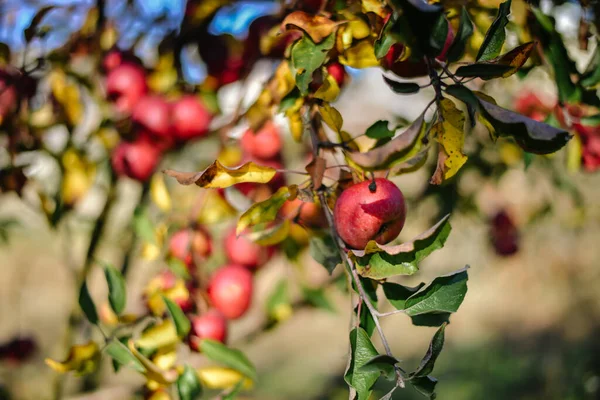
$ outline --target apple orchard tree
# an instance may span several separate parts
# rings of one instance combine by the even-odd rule
[[[245,38],[214,34],[209,27],[220,10],[236,4],[225,0],[188,1],[183,18],[174,28],[164,16],[142,22],[144,29],[131,31],[139,9],[134,1],[112,6],[101,0],[93,6],[47,6],[39,9],[24,32],[24,46],[18,52],[1,43],[0,112],[2,150],[1,191],[31,198],[55,230],[77,215],[77,206],[93,186],[104,190],[103,207],[96,217],[83,265],[74,267],[79,302],[72,311],[64,360],[45,360],[54,371],[94,377],[104,359],[110,359],[115,373],[124,368],[133,369],[147,379],[141,393],[148,399],[215,397],[229,400],[250,389],[258,376],[251,359],[227,343],[228,326],[245,315],[251,304],[255,274],[277,252],[294,261],[305,249],[331,276],[324,287],[300,287],[302,298],[294,301],[289,295],[292,282],[281,281],[267,300],[267,329],[275,327],[301,306],[329,307],[323,289],[341,283],[354,305],[345,375],[351,398],[368,399],[377,380],[391,380],[393,389],[382,398],[390,399],[394,391],[411,386],[428,398],[435,398],[434,364],[444,345],[445,328],[467,294],[468,265],[415,287],[403,286],[398,276],[418,274],[420,261],[443,246],[451,231],[449,214],[409,242],[398,242],[397,237],[411,215],[402,192],[391,179],[423,168],[431,170],[429,184],[452,187],[483,147],[471,153],[464,150],[465,138],[484,128],[490,135],[484,142],[511,144],[527,165],[535,155],[550,154],[568,146],[567,167],[592,171],[600,167],[598,95],[600,52],[596,51],[585,71],[575,68],[552,18],[537,7],[520,1],[327,0],[275,2],[275,13],[254,19]],[[365,132],[349,132],[335,104],[350,80],[349,69],[377,68],[402,107],[418,91],[431,99],[414,122],[373,121]],[[127,240],[121,266],[98,259],[97,250],[115,202],[117,182],[137,180],[142,191],[130,225],[135,234]],[[525,92],[511,112],[482,91],[487,81],[521,77],[541,68],[554,78],[559,99],[551,104]],[[411,318],[414,325],[438,327],[417,369],[409,370],[392,351],[389,343],[416,332],[386,332],[382,323],[387,318]],[[233,114],[219,120],[217,93],[228,84],[245,81],[258,63],[271,59],[272,73],[248,105],[243,92]],[[146,284],[143,294],[145,313],[126,313],[126,284],[132,258],[137,256],[163,263],[164,269]],[[508,214],[500,214],[494,219],[492,236],[499,254],[517,251],[517,234]],[[29,152],[52,161],[58,178],[53,186],[27,169]],[[66,16],[83,10],[83,23],[58,45],[48,44]],[[282,155],[285,134],[300,144],[303,171],[288,169]],[[208,74],[200,84],[185,79],[186,56],[191,49],[196,51]],[[86,282],[90,271],[100,268],[105,274],[109,299],[92,298]],[[140,60],[149,27],[164,27],[154,60]],[[199,172],[177,166],[192,150],[211,158]],[[197,198],[182,210],[177,204],[178,184],[196,186]],[[213,366],[196,369],[181,359],[182,347],[209,360]],[[580,48],[596,40],[594,21],[580,21]],[[88,135],[82,135],[79,127],[92,108],[102,116]],[[58,125],[67,133],[61,146],[50,146],[47,135]],[[233,219],[238,222],[223,234],[223,246],[213,244],[213,234]],[[216,248],[223,247],[226,261],[210,264]],[[272,120],[283,115],[289,128],[283,132]],[[58,373],[54,397],[61,398],[63,378]],[[5,238],[12,222],[1,221]]]

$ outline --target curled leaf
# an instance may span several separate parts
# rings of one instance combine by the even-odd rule
[[[145,375],[148,380],[153,381],[161,385],[169,385],[173,383],[177,380],[178,375],[177,371],[173,369],[166,371],[162,370],[155,364],[150,360],[138,351],[134,344],[133,340],[130,339],[128,342],[128,348],[134,356],[135,356],[145,369]]]
[[[265,200],[254,204],[245,212],[241,215],[236,228],[236,234],[238,235],[245,230],[249,226],[273,221],[277,215],[279,210],[287,200],[293,200],[297,194],[297,185],[290,185],[289,187],[285,186],[279,189],[272,196]]]
[[[222,165],[219,161],[216,161],[203,171],[199,172],[181,172],[173,170],[168,170],[162,171],[167,175],[176,178],[179,183],[183,185],[188,185],[195,184],[203,188],[225,188],[240,183],[248,182],[261,183],[267,183],[275,176],[276,171],[273,167],[262,166],[252,162],[248,162],[236,168],[228,168]]]
[[[461,77],[478,77],[485,80],[501,77],[505,78],[514,74],[523,66],[530,56],[536,45],[536,42],[530,42],[522,45],[495,59],[484,62],[475,63],[459,67],[454,75]]]
[[[234,387],[238,382],[243,381],[243,389],[251,389],[253,385],[253,381],[234,369],[222,367],[205,367],[197,370],[197,373],[202,385],[209,389],[228,389]]]
[[[100,351],[97,343],[91,341],[83,345],[76,345],[72,346],[65,360],[60,362],[48,358],[44,361],[49,367],[58,372],[63,373],[74,371],[79,376],[88,374],[94,371],[97,367],[100,360]]]
[[[299,28],[307,33],[315,43],[320,43],[335,30],[339,23],[333,21],[323,16],[309,14],[302,11],[294,11],[286,16],[281,25],[282,30],[293,28]]]
[[[467,156],[463,154],[462,149],[464,142],[464,127],[465,117],[463,112],[456,108],[455,104],[449,99],[442,99],[440,103],[440,108],[438,111],[440,115],[440,121],[435,124],[432,129],[432,136],[437,138],[444,150],[446,155],[442,166],[443,170],[443,179],[445,180],[454,176],[467,160]]]

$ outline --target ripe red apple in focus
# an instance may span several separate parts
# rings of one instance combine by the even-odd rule
[[[249,270],[240,265],[231,264],[218,269],[211,278],[207,289],[208,295],[214,307],[222,313],[227,319],[236,319],[242,316],[247,310],[251,303],[253,288],[252,275]]]
[[[146,73],[142,66],[131,63],[123,63],[109,72],[106,81],[106,87],[108,98],[114,100],[116,108],[119,112],[126,113],[131,113],[137,103],[147,92]]]
[[[224,245],[226,256],[231,263],[243,266],[252,269],[257,269],[263,265],[272,257],[274,250],[272,247],[268,247],[262,246],[254,242],[242,235],[236,236],[235,228],[234,228],[228,232],[224,240]]]
[[[113,151],[111,159],[112,166],[117,175],[126,176],[139,181],[146,181],[150,178],[159,162],[161,154],[158,148],[149,140],[144,137],[140,137],[132,142],[121,142]]]
[[[357,249],[364,249],[369,240],[374,240],[380,244],[385,244],[397,237],[404,225],[406,214],[406,208],[403,194],[394,183],[384,178],[378,178],[373,181],[365,181],[352,186],[343,191],[337,200],[334,210],[334,220],[337,231],[340,236],[349,247]]]
[[[189,339],[189,347],[194,351],[200,352],[200,341],[203,339],[210,339],[225,343],[227,336],[227,320],[219,310],[212,309],[198,316],[193,316],[190,318],[191,328]]]
[[[133,121],[146,129],[148,133],[159,138],[163,138],[169,136],[171,132],[170,114],[171,110],[169,103],[163,98],[157,95],[148,95],[141,98],[139,102],[135,106],[132,116]]]
[[[209,126],[213,116],[199,98],[193,95],[184,95],[172,106],[171,115],[171,119],[174,137],[178,140],[184,141],[202,136],[208,133]]]
[[[332,62],[326,66],[326,69],[329,75],[330,75],[335,79],[337,83],[340,88],[342,87],[345,81],[346,74],[344,66],[341,63],[337,62]]]
[[[176,232],[171,238],[169,242],[169,251],[172,256],[182,261],[188,266],[192,265],[195,257],[202,259],[208,258],[212,252],[212,240],[209,233],[202,228],[199,227],[195,229],[183,229]]]
[[[241,139],[241,146],[243,150],[253,157],[263,160],[267,160],[272,159],[279,155],[279,153],[282,147],[282,143],[278,128],[272,121],[268,121],[255,133],[250,129],[245,132]]]

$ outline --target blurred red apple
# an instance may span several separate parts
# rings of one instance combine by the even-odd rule
[[[139,65],[131,63],[123,63],[110,71],[107,76],[106,83],[107,97],[114,101],[116,109],[122,113],[131,113],[138,102],[147,92],[146,74],[143,67]]]
[[[585,126],[580,123],[573,123],[573,129],[578,133],[582,143],[582,164],[586,171],[593,172],[600,169],[600,127]]]
[[[272,257],[274,251],[272,247],[268,247],[262,246],[254,242],[242,235],[236,236],[235,227],[226,234],[224,243],[225,253],[228,259],[231,263],[241,265],[248,268],[256,269],[262,266]]]
[[[183,229],[176,232],[171,238],[169,242],[169,251],[172,256],[184,262],[186,265],[191,266],[196,258],[201,260],[209,257],[212,252],[212,240],[210,234],[200,226],[193,229]]]
[[[302,226],[309,228],[322,228],[327,226],[327,221],[322,209],[318,204],[310,202],[304,202],[297,198],[293,200],[285,202],[280,210],[280,215],[285,218],[290,219]]]
[[[181,97],[178,101],[173,104],[171,112],[171,119],[174,137],[178,140],[183,141],[203,136],[208,133],[210,123],[212,119],[212,115],[200,99],[194,95],[186,95]]]
[[[428,75],[428,70],[427,65],[423,59],[416,61],[410,60],[398,61],[404,51],[404,45],[401,43],[397,43],[392,45],[385,57],[381,61],[381,65],[386,69],[401,77],[407,78],[411,78]]]
[[[247,310],[250,306],[253,292],[252,274],[249,270],[239,265],[231,264],[218,269],[211,278],[207,289],[209,297],[214,307],[222,313],[227,319],[236,319],[241,317]]]
[[[332,76],[335,79],[337,83],[340,88],[342,87],[345,81],[346,75],[345,67],[341,64],[338,62],[331,62],[333,63],[329,63],[326,67],[328,74]]]
[[[334,220],[337,231],[340,236],[349,247],[357,249],[364,249],[368,242],[374,240],[380,244],[388,243],[397,237],[404,225],[406,214],[406,208],[403,194],[394,183],[384,178],[378,178],[373,181],[365,181],[352,186],[343,191],[337,200],[334,210]]]
[[[170,118],[171,109],[169,104],[163,97],[156,95],[145,95],[135,106],[132,116],[133,122],[146,129],[150,134],[159,138],[163,138],[169,136],[171,133],[171,127]]]
[[[200,350],[200,343],[202,339],[210,339],[225,343],[227,336],[227,321],[221,312],[215,309],[212,309],[198,316],[193,316],[190,318],[191,328],[189,339],[189,345],[192,350],[199,352]]]
[[[506,211],[502,210],[494,216],[491,222],[490,238],[495,251],[499,256],[508,256],[516,253],[519,248],[519,233],[517,228],[509,214]]]
[[[16,86],[16,77],[4,70],[0,68],[0,126],[6,117],[16,111],[18,104],[18,96]]]
[[[120,176],[126,176],[139,181],[147,181],[152,175],[161,158],[160,151],[154,143],[142,136],[132,142],[128,142],[124,141],[118,144],[113,151],[111,159],[113,168],[116,174]]]
[[[242,149],[252,157],[262,160],[267,160],[272,159],[278,156],[282,147],[282,143],[279,130],[275,124],[271,121],[267,121],[256,133],[249,129],[242,135],[241,144]]]

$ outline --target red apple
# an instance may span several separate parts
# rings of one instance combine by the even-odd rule
[[[406,208],[403,194],[394,183],[384,178],[378,178],[373,181],[365,181],[352,186],[343,191],[337,200],[334,210],[334,220],[337,231],[340,236],[349,247],[363,250],[370,240],[374,240],[380,244],[385,244],[397,237],[404,225],[406,214]]]
[[[293,200],[285,202],[280,210],[280,215],[285,218],[290,219],[302,226],[310,228],[323,228],[328,224],[322,208],[318,204],[310,202],[304,202],[297,198]]]
[[[493,247],[497,254],[501,256],[508,256],[516,253],[519,248],[519,233],[517,228],[512,219],[506,211],[502,210],[494,216],[491,222],[491,227],[490,236]]]
[[[178,140],[183,141],[203,136],[208,133],[210,123],[212,119],[212,115],[198,97],[194,95],[185,95],[178,100],[172,107],[171,114],[171,119],[174,137]]]
[[[115,101],[115,105],[117,110],[122,113],[131,113],[138,102],[147,92],[146,74],[144,69],[139,65],[131,63],[123,63],[109,72],[106,81],[106,88],[108,97]]]
[[[226,256],[230,262],[236,264],[253,269],[257,269],[266,263],[272,256],[274,251],[273,248],[261,246],[242,235],[236,236],[235,228],[231,229],[225,237],[224,245]]]
[[[16,78],[8,72],[4,70],[0,69],[0,126],[5,118],[16,111],[18,104],[18,96],[16,86]]]
[[[416,61],[410,60],[398,61],[404,51],[404,45],[401,43],[397,43],[392,45],[385,57],[381,60],[381,64],[385,69],[390,70],[398,76],[406,78],[411,78],[428,75],[428,67],[423,59]]]
[[[282,147],[282,143],[278,127],[271,121],[267,121],[260,130],[256,133],[249,129],[244,134],[241,139],[241,146],[243,150],[251,156],[261,160],[267,160],[272,159],[278,156]]]
[[[183,229],[176,232],[171,238],[169,242],[169,251],[172,256],[182,261],[189,266],[193,265],[194,258],[203,259],[208,258],[212,252],[212,240],[209,233],[201,227],[198,227],[194,229]]]
[[[111,159],[113,168],[117,175],[126,176],[139,181],[146,181],[150,178],[159,162],[161,154],[156,145],[146,138],[142,136],[132,142],[121,142],[113,151]]]
[[[214,307],[222,313],[227,319],[236,319],[241,317],[247,310],[251,303],[253,288],[252,275],[249,270],[240,265],[231,264],[218,269],[211,278],[208,287],[208,295]]]
[[[200,351],[200,341],[203,339],[210,339],[225,343],[227,336],[227,321],[221,312],[215,309],[212,309],[198,316],[193,316],[190,318],[191,328],[189,339],[189,346],[194,351]]]
[[[329,75],[330,75],[335,79],[337,83],[340,88],[343,86],[345,80],[346,74],[344,66],[338,62],[332,62],[326,66],[327,71]]]
[[[580,123],[573,123],[574,130],[578,133],[582,143],[582,164],[586,171],[590,172],[594,172],[600,168],[600,127],[585,126]]]
[[[163,138],[169,136],[171,132],[170,115],[171,110],[168,102],[160,96],[156,95],[145,95],[135,106],[132,116],[133,121],[147,130],[150,134],[159,138]]]

